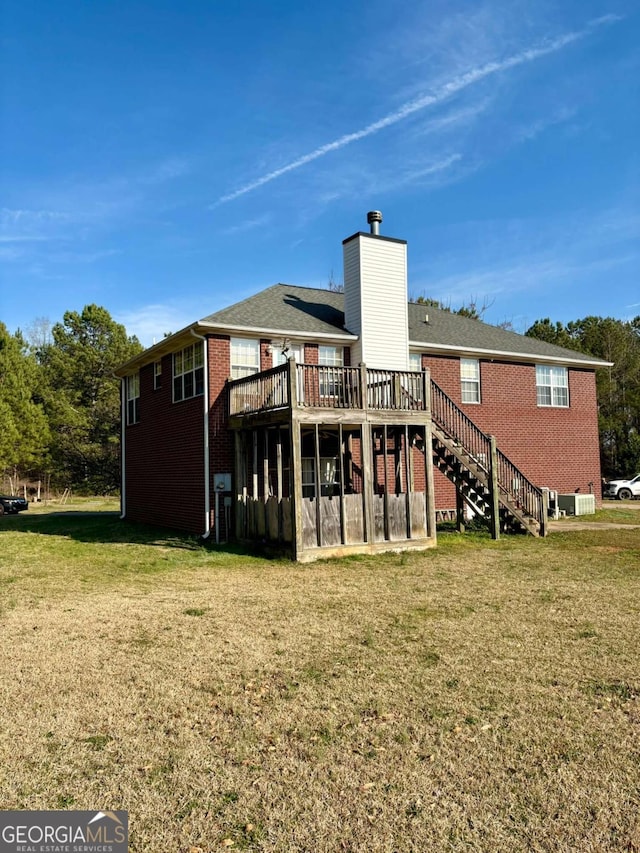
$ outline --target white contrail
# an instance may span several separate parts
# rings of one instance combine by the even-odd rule
[[[618,16],[606,15],[591,22],[582,30],[571,32],[533,48],[522,51],[501,61],[494,61],[478,67],[454,78],[429,94],[408,102],[395,111],[361,129],[342,136],[245,185],[234,191],[220,197],[216,204],[229,202],[266,184],[285,174],[301,167],[330,153],[376,133],[428,107],[441,103],[466,88],[490,76],[532,61],[557,51],[571,43],[583,38],[597,27],[620,20]]]

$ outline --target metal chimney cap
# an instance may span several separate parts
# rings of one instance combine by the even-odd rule
[[[381,211],[374,210],[367,213],[367,221],[370,226],[370,230],[372,234],[379,234],[379,225],[383,220]]]

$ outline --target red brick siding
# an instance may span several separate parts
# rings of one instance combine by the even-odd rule
[[[125,486],[126,516],[130,520],[173,527],[200,534],[204,528],[203,423],[203,396],[197,397],[174,404],[172,400],[172,355],[162,358],[162,387],[155,391],[153,387],[154,368],[152,363],[140,371],[140,422],[125,428],[126,482]]]
[[[263,371],[270,369],[273,365],[273,359],[271,341],[267,339],[260,339],[260,370]]]
[[[233,437],[227,427],[228,400],[226,382],[230,374],[230,337],[212,334],[208,339],[209,361],[209,388],[210,410],[209,424],[211,520],[212,536],[215,536],[216,519],[214,518],[215,510],[214,474],[231,473],[233,486],[234,458]],[[220,539],[227,539],[227,532],[224,528],[224,503],[223,499],[225,495],[221,494],[219,507]],[[265,353],[269,342],[261,341],[261,370],[272,366],[266,362],[272,358]]]
[[[423,356],[423,366],[430,369],[433,378],[482,430],[495,435],[500,449],[538,486],[548,486],[561,492],[588,492],[591,481],[598,500],[600,476],[595,379],[594,371],[569,369],[569,409],[537,407],[534,365],[481,361],[481,404],[461,404],[459,357]],[[133,520],[170,526],[196,533],[204,533],[203,397],[172,403],[172,355],[162,359],[162,389],[153,390],[153,364],[141,369],[140,423],[125,428],[126,476],[126,514]],[[234,464],[233,437],[227,429],[227,397],[226,382],[230,372],[230,344],[228,336],[210,335],[208,349],[211,524],[215,525],[213,480],[215,473],[232,473]],[[455,507],[455,492],[448,479],[434,471],[436,508]],[[424,457],[414,450],[415,488],[424,486]],[[306,343],[304,357],[307,364],[318,364],[318,345]],[[268,342],[261,340],[261,369],[271,367],[272,357],[267,352]],[[354,465],[359,463],[359,440],[354,444]],[[389,482],[393,483],[393,471],[389,470]],[[221,528],[221,539],[227,532]],[[345,347],[345,363],[349,352]]]
[[[595,373],[589,370],[568,369],[570,408],[538,407],[536,397],[535,365],[480,360],[481,404],[461,404],[460,363],[458,358],[423,357],[423,366],[429,367],[433,379],[466,413],[484,432],[496,436],[498,446],[523,472],[534,484],[555,489],[564,494],[578,490],[588,494],[591,484],[599,503],[600,470]],[[436,470],[436,508],[455,506],[455,493],[449,481]]]
[[[305,352],[304,356],[306,364],[310,364],[317,365],[319,356],[318,351],[318,344],[305,343]]]

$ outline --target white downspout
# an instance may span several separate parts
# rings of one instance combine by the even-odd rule
[[[208,343],[207,338],[198,334],[192,329],[190,329],[191,335],[203,341],[204,381],[204,409],[203,414],[204,440],[203,444],[204,460],[204,487],[205,509],[205,531],[202,535],[202,539],[207,539],[211,533],[210,506],[210,464],[209,441],[209,376]],[[215,523],[217,532],[218,519],[216,516]]]
[[[121,497],[120,495],[121,510],[120,519],[123,520],[126,516],[126,466],[125,453],[126,417],[126,378],[121,378]]]

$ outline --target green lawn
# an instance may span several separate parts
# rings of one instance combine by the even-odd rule
[[[207,547],[196,539],[123,523],[113,514],[80,515],[85,505],[76,503],[60,516],[43,509],[0,520],[0,808],[128,809],[132,851],[192,853],[222,849],[281,851],[633,851],[640,849],[640,530],[566,531],[542,540],[514,536],[495,543],[481,534],[442,533],[437,550],[302,565]]]

